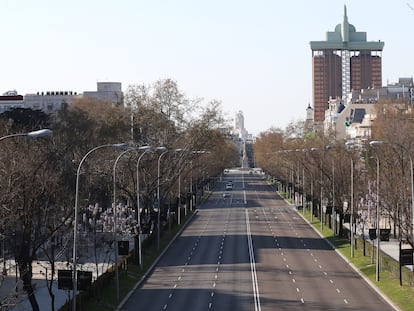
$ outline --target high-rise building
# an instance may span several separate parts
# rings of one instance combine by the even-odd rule
[[[235,115],[234,122],[234,129],[241,131],[245,130],[244,129],[244,118],[243,113],[242,111],[238,111]]]
[[[244,127],[244,118],[243,113],[242,111],[238,111],[235,115],[234,122],[233,131],[239,138],[244,140],[246,137],[246,131]]]
[[[325,111],[328,107],[329,98],[341,98],[345,103],[347,97],[352,90],[357,91],[368,88],[380,88],[382,85],[382,51],[384,46],[384,42],[378,41],[367,41],[367,37],[366,32],[357,32],[355,27],[348,22],[347,11],[345,6],[342,24],[338,24],[333,32],[326,32],[326,41],[311,41],[310,44],[312,52],[313,64],[313,84],[314,118],[315,125],[322,124],[325,117]]]

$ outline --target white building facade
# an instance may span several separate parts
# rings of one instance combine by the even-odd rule
[[[238,111],[235,115],[234,122],[233,130],[233,134],[238,136],[241,140],[245,141],[247,136],[247,133],[244,127],[244,116],[242,111]]]
[[[38,92],[34,94],[18,95],[16,91],[9,91],[0,96],[0,113],[17,108],[23,108],[36,110],[40,110],[48,114],[53,114],[76,101],[83,98],[92,98],[97,100],[109,102],[114,105],[122,104],[123,96],[120,82],[97,82],[97,91],[86,91],[82,94],[77,94],[76,92],[68,91],[54,91]]]

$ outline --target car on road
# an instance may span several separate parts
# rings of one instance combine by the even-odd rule
[[[233,188],[233,184],[231,183],[227,183],[226,186],[226,190],[232,190]]]

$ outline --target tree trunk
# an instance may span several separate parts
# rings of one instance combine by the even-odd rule
[[[339,226],[339,236],[342,237],[343,237],[343,223],[344,217],[343,213],[340,213]]]
[[[54,242],[53,240],[52,249],[52,259],[50,263],[51,263],[51,277],[50,282],[48,281],[47,276],[47,269],[45,274],[46,278],[46,282],[48,286],[48,290],[51,300],[51,311],[55,311],[55,296],[53,291],[53,287],[55,271],[54,251]]]
[[[55,311],[55,296],[53,292],[53,279],[54,269],[52,269],[52,278],[50,282],[47,280],[46,279],[48,291],[51,299],[51,311]]]
[[[20,273],[20,277],[23,283],[23,288],[25,292],[26,292],[33,311],[40,311],[39,306],[36,299],[32,283],[32,276],[31,261],[29,260],[24,260],[22,257],[18,262],[19,271]]]

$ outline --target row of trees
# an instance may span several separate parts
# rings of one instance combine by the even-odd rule
[[[0,168],[1,175],[0,184],[0,213],[2,236],[6,237],[8,247],[15,258],[24,289],[27,293],[33,310],[39,310],[32,284],[32,263],[42,250],[48,258],[54,258],[54,247],[44,247],[52,241],[59,240],[59,246],[71,248],[72,242],[76,173],[79,164],[84,155],[94,147],[105,144],[126,143],[135,147],[147,145],[153,147],[164,146],[170,151],[163,157],[161,168],[160,192],[163,203],[179,197],[177,182],[180,175],[183,194],[194,191],[189,188],[191,178],[195,185],[204,178],[219,175],[224,168],[238,164],[238,153],[234,144],[218,130],[225,124],[219,101],[206,102],[187,98],[179,89],[175,81],[167,79],[158,81],[152,85],[130,86],[125,95],[123,106],[117,106],[89,99],[82,99],[52,117],[36,110],[16,109],[2,114],[0,120],[1,137],[13,133],[27,132],[41,128],[52,128],[53,137],[33,140],[25,137],[17,137],[1,141]],[[113,188],[112,169],[118,152],[108,147],[90,155],[82,167],[79,198],[80,213],[85,212],[88,207],[97,204],[105,210],[111,208]],[[140,152],[130,152],[118,163],[116,183],[118,202],[123,202],[136,209],[137,161]],[[159,154],[148,152],[140,163],[139,179],[143,210],[150,214],[156,206],[156,194],[158,181],[157,162]]]
[[[371,140],[382,141],[386,144],[371,146],[368,140],[360,140],[349,143],[335,140],[332,136],[312,133],[304,133],[302,123],[290,125],[286,131],[275,129],[261,134],[254,146],[256,164],[285,184],[292,184],[298,193],[304,194],[316,207],[313,213],[318,214],[321,204],[335,209],[340,216],[340,230],[345,217],[351,215],[351,206],[353,206],[353,221],[362,228],[375,225],[377,194],[378,194],[381,222],[380,227],[391,229],[396,238],[413,243],[412,219],[411,170],[411,158],[414,154],[414,113],[410,106],[404,103],[385,101],[376,104],[376,119],[373,126]],[[351,183],[353,183],[353,201],[351,205]],[[350,179],[353,172],[353,180]]]

